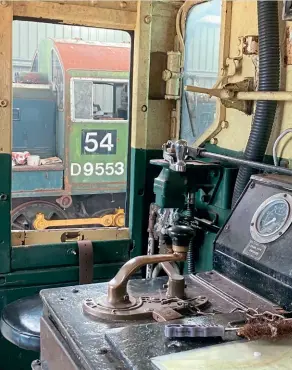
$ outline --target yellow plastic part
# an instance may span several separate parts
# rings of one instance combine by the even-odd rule
[[[124,209],[116,209],[114,214],[109,214],[102,217],[97,218],[75,219],[66,219],[50,220],[46,220],[43,213],[37,213],[35,221],[34,219],[33,225],[35,230],[42,230],[46,229],[50,227],[66,227],[84,225],[101,225],[107,227],[123,227],[125,223],[125,214]]]
[[[189,370],[191,369],[202,370],[270,370],[291,369],[292,355],[291,349],[292,339],[284,339],[275,341],[265,341],[235,342],[209,346],[204,348],[185,351],[179,353],[166,355],[152,358],[152,362],[158,370]]]

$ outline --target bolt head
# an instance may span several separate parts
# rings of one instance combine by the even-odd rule
[[[211,138],[210,143],[213,145],[217,145],[218,143],[218,139],[216,138]]]
[[[145,15],[144,21],[146,24],[150,24],[152,19],[153,18],[149,15],[147,15],[146,17]]]
[[[223,129],[227,129],[229,125],[230,124],[226,121],[222,121],[221,124],[221,128]]]
[[[1,202],[2,201],[6,201],[8,198],[7,194],[1,194],[0,197]]]
[[[166,70],[163,71],[162,75],[162,79],[165,81],[167,81],[171,79],[172,75],[171,71],[166,69]]]
[[[7,107],[8,105],[8,101],[5,99],[1,99],[0,102],[0,107],[3,108]]]

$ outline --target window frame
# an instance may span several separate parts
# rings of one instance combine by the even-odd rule
[[[221,18],[219,44],[220,45],[218,69],[217,82],[221,80],[224,81],[224,66],[226,69],[226,61],[229,57],[230,45],[231,19],[232,21],[232,2],[221,0]],[[217,99],[216,106],[216,110],[215,117],[213,121],[207,129],[198,137],[194,143],[194,146],[199,146],[204,144],[216,135],[223,129],[221,123],[226,120],[226,107],[222,105],[219,99]],[[181,127],[179,127],[179,136],[180,138]],[[200,6],[203,2],[198,4],[195,8]],[[189,13],[192,8],[190,8],[188,12]]]
[[[120,84],[127,83],[129,89],[130,80],[128,79],[120,79],[106,78],[84,77],[71,77],[70,82],[70,118],[72,122],[81,123],[81,122],[85,123],[97,123],[122,122],[126,122],[129,120],[119,119],[110,119],[102,120],[88,119],[76,118],[75,115],[75,104],[74,89],[75,81],[92,81],[92,103],[93,101],[93,93],[94,81],[108,83],[115,83]],[[92,105],[92,116],[93,114],[93,103]],[[113,84],[113,92],[115,91],[114,86]],[[129,106],[128,104],[128,108],[129,110]]]
[[[53,74],[53,53],[54,53],[58,62],[59,62],[60,68],[62,74],[63,86],[62,99],[63,105],[61,109],[60,107],[59,100],[59,96],[58,89],[55,89],[57,96],[57,107],[58,111],[63,112],[65,108],[65,72],[58,53],[56,50],[57,49],[52,48],[51,51],[51,61],[50,65],[51,73],[51,82],[54,87]]]
[[[129,101],[129,129],[131,133],[131,147],[142,149],[160,149],[160,143],[164,141],[169,132],[169,123],[166,117],[172,113],[168,101],[163,101],[158,110],[154,108],[152,102],[149,98],[149,87],[150,53],[158,47],[165,53],[173,43],[173,32],[168,33],[169,21],[173,22],[177,10],[175,4],[170,3],[164,4],[158,2],[154,8],[151,1],[137,2],[138,1],[128,2],[126,8],[121,9],[121,3],[117,1],[90,4],[49,2],[43,1],[37,3],[33,2],[16,2],[5,4],[0,13],[0,46],[3,52],[3,61],[10,71],[12,67],[12,25],[13,19],[39,22],[40,19],[55,23],[130,31],[132,36],[131,71],[131,77],[129,81],[129,87],[131,94]],[[4,220],[4,235],[9,228],[8,243],[12,245],[25,247],[29,245],[60,243],[60,235],[73,229],[61,230],[11,232],[10,225],[10,213],[4,209],[0,212]],[[4,133],[0,139],[0,150],[4,153],[10,155],[11,151],[11,111],[8,103],[8,108],[3,110],[3,118],[0,122],[0,129]],[[82,230],[83,239],[97,240],[101,237],[105,239],[104,233],[108,234],[108,239],[125,239],[125,234],[129,235],[129,228],[121,229],[110,228],[112,229],[101,228],[92,231]],[[152,22],[145,22],[146,17],[151,20],[152,15],[163,20],[158,24],[166,38],[158,38],[154,44],[150,36],[158,30],[152,30]],[[12,81],[9,85],[9,73],[6,80],[0,78],[0,90],[2,99],[12,100]],[[133,216],[131,212],[129,223],[139,235],[137,243],[140,243],[141,225],[140,221],[135,220],[135,227],[131,225]],[[139,184],[143,184],[143,175],[136,185],[135,179],[131,179],[131,185],[134,191]],[[140,209],[140,198],[131,201],[130,212],[136,205]],[[161,120],[160,131],[151,129],[157,125],[157,120]],[[131,162],[135,169],[138,161],[131,156]],[[11,176],[11,166],[8,167],[7,177]],[[7,259],[7,271],[10,271],[10,260]],[[139,254],[140,246],[131,255]],[[155,109],[155,114],[147,114],[153,110]],[[146,167],[146,157],[142,166]],[[10,255],[11,251],[7,249],[6,254]],[[141,162],[139,162],[139,171],[141,168]],[[124,234],[118,234],[124,230]]]

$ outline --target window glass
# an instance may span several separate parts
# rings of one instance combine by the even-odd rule
[[[74,118],[78,120],[91,120],[93,117],[93,90],[92,92],[93,83],[92,81],[80,80],[74,80]]]
[[[187,19],[185,45],[185,59],[183,84],[209,88],[213,87],[218,78],[219,66],[220,25],[221,23],[221,0],[213,0],[213,1],[194,6],[190,11]],[[203,94],[183,92],[182,111],[182,120],[180,137],[192,144],[210,127],[214,120],[216,113],[216,99]]]
[[[105,81],[92,80],[94,81],[79,79],[73,79],[72,88],[73,88],[72,97],[72,119],[76,121],[91,120],[127,120],[128,116],[128,81]]]

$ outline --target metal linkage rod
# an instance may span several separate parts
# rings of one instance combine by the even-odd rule
[[[189,146],[188,151],[188,155],[195,158],[208,158],[226,162],[240,166],[244,166],[249,167],[267,172],[273,173],[277,173],[292,176],[292,170],[278,166],[270,165],[258,162],[241,159],[219,154],[208,152],[204,150],[199,150],[195,148],[190,148]]]

